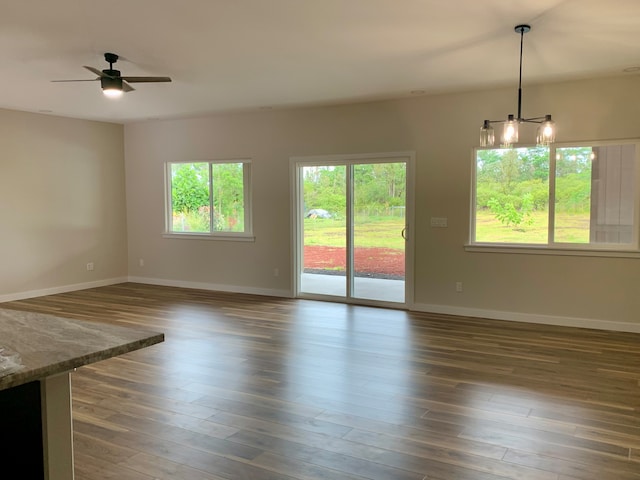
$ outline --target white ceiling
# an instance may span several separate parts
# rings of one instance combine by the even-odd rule
[[[640,0],[61,0],[0,0],[0,107],[74,117],[127,123],[135,120],[176,117],[237,110],[331,104],[410,96],[412,91],[438,92],[476,89],[499,85],[517,85],[519,38],[512,28],[523,22],[533,26],[524,41],[523,84],[621,73],[626,68],[640,65]],[[108,68],[102,55],[109,50],[122,56],[116,67],[125,75],[159,75],[172,77],[173,83],[134,84],[135,90],[114,101],[102,96],[99,82],[51,83],[60,79],[90,79],[96,77],[81,66]]]

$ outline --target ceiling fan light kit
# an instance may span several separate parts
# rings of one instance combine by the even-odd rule
[[[90,81],[100,80],[103,93],[109,98],[116,98],[121,97],[124,92],[128,92],[136,90],[129,83],[171,82],[171,77],[151,76],[122,76],[120,71],[113,68],[113,64],[117,62],[119,55],[108,52],[104,54],[105,61],[109,63],[109,69],[100,70],[89,66],[84,66],[84,68],[97,75],[97,78],[89,80],[54,80],[54,82],[67,82]]]
[[[523,44],[524,34],[530,31],[531,27],[525,24],[515,26],[514,31],[520,35],[520,54],[517,117],[510,113],[506,120],[484,120],[483,124],[480,130],[480,147],[493,147],[495,144],[495,131],[492,124],[503,124],[501,139],[501,147],[505,148],[509,148],[519,141],[518,128],[520,123],[533,123],[538,124],[536,139],[537,146],[547,146],[555,141],[556,133],[555,123],[550,114],[538,117],[523,118],[521,113],[522,99],[522,72]]]

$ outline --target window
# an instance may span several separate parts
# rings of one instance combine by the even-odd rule
[[[638,144],[635,140],[568,145],[553,145],[549,147],[530,147],[507,149],[479,149],[475,150],[471,244],[523,245],[578,249],[638,250]]]
[[[172,234],[203,236],[238,237],[251,236],[251,223],[249,194],[250,190],[250,163],[247,159],[240,161],[188,162],[167,163],[167,233]]]

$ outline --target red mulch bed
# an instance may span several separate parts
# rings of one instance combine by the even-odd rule
[[[386,248],[366,248],[362,247],[354,249],[354,263],[356,274],[385,277],[403,277],[405,273],[405,255],[403,251]],[[346,249],[342,247],[310,246],[304,246],[304,270],[317,272],[324,270],[328,272],[340,273],[345,271],[346,265]]]

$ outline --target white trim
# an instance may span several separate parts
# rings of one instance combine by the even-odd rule
[[[404,303],[361,298],[338,296],[322,294],[317,294],[304,292],[300,292],[296,298],[302,300],[308,300],[338,303],[349,305],[366,306],[384,308],[390,310],[401,310],[405,311],[410,310]]]
[[[415,151],[407,152],[408,158],[406,162],[406,186],[405,233],[407,237],[405,241],[405,300],[404,304],[406,309],[413,309],[415,294],[415,271],[416,221],[415,217],[416,211],[416,190],[415,186],[416,172],[416,155]]]
[[[415,151],[398,151],[394,152],[388,152],[370,153],[321,155],[303,156],[294,156],[290,157],[290,163],[302,166],[311,166],[337,164],[351,163],[355,164],[362,163],[387,163],[395,159],[405,159],[411,156],[415,156]]]
[[[170,233],[163,233],[161,237],[169,239],[179,239],[217,241],[236,241],[255,242],[255,236],[248,234],[237,234],[233,233],[223,234],[219,233],[215,234],[211,233],[183,233],[174,232]]]
[[[578,328],[582,328],[635,333],[640,333],[640,323],[622,322],[597,319],[545,315],[481,309],[443,305],[423,304],[413,304],[413,311],[448,315],[490,319],[559,326]]]
[[[470,187],[470,201],[469,210],[470,214],[469,223],[469,232],[468,243],[471,244],[475,242],[476,236],[476,227],[477,205],[477,157],[479,148],[471,148],[471,172],[469,189]]]
[[[230,293],[234,293],[256,295],[285,298],[292,298],[292,294],[289,290],[271,289],[257,288],[233,285],[217,284],[169,279],[165,279],[146,277],[129,276],[127,282],[154,285],[203,290]]]
[[[301,283],[299,269],[302,262],[302,254],[301,249],[303,232],[298,227],[298,219],[303,215],[303,201],[300,194],[302,190],[302,173],[294,158],[290,158],[289,165],[290,189],[290,231],[292,234],[290,237],[290,252],[292,252],[292,259],[290,272],[292,283],[292,293],[294,297],[299,295]]]
[[[251,241],[255,240],[253,232],[253,206],[252,201],[253,197],[252,190],[253,186],[252,181],[252,158],[240,158],[205,160],[190,160],[170,161],[165,163],[164,167],[165,185],[164,199],[165,211],[165,231],[163,235],[166,238],[176,238],[172,235],[184,235],[186,232],[172,231],[172,207],[171,203],[172,193],[172,165],[179,164],[208,163],[209,173],[209,205],[212,213],[213,207],[212,169],[214,164],[226,164],[239,163],[243,165],[243,186],[244,218],[244,232],[221,232],[213,230],[213,215],[210,215],[210,221],[209,232],[204,232],[204,235],[225,237],[227,238],[206,238],[210,240]],[[198,238],[203,238],[203,234],[191,234]]]
[[[545,255],[574,256],[603,257],[628,258],[640,258],[640,252],[632,250],[617,250],[613,249],[609,250],[592,248],[563,248],[549,247],[545,245],[511,244],[468,244],[463,247],[468,252],[491,253],[524,254]]]
[[[346,222],[346,233],[345,237],[346,243],[346,263],[345,267],[346,281],[346,299],[355,299],[354,295],[355,285],[355,266],[354,261],[355,251],[354,253],[355,245],[354,239],[355,219],[354,198],[355,180],[354,182],[355,171],[353,163],[347,162],[345,165],[345,180]],[[303,243],[302,248],[305,248]]]
[[[32,298],[45,296],[82,290],[124,283],[128,281],[128,277],[120,277],[90,282],[82,283],[29,291],[12,293],[13,294],[0,295],[0,303],[27,299]]]

